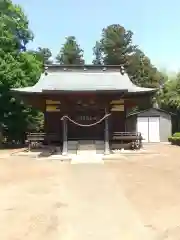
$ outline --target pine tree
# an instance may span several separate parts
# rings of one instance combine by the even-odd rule
[[[67,37],[65,42],[56,58],[59,63],[61,64],[68,65],[68,64],[73,65],[71,64],[78,65],[83,65],[84,63],[83,55],[83,51],[78,44],[75,37],[74,36],[71,36]]]

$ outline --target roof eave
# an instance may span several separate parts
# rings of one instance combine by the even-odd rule
[[[37,91],[31,91],[23,90],[23,88],[18,88],[20,89],[10,89],[10,93],[15,94],[39,94],[43,92]]]
[[[80,89],[75,90],[71,90],[53,89],[46,89],[39,91],[35,91],[37,90],[32,87],[31,89],[30,86],[28,90],[25,88],[19,88],[11,89],[10,92],[15,93],[25,93],[29,94],[36,93],[34,94],[46,93],[63,93],[82,92],[95,92],[114,93],[123,92],[129,94],[135,95],[137,94],[139,95],[155,93],[158,90],[154,89],[147,89],[143,91],[131,91],[127,89],[84,89],[80,90]]]
[[[141,95],[146,94],[153,94],[157,92],[157,90],[155,89],[144,89],[146,90],[141,91],[143,90],[139,91],[140,90],[132,91],[128,91],[128,94],[130,95],[133,94],[131,95],[139,94],[143,94]]]
[[[138,114],[146,112],[152,109],[153,109],[160,112],[164,112],[165,113],[174,116],[172,115],[176,116],[177,114],[170,112],[167,111],[163,109],[154,107],[150,107],[150,108],[135,112],[132,113],[127,115],[127,118],[130,117],[138,115]]]
[[[84,93],[91,92],[96,92],[101,93],[99,92],[109,93],[122,92],[126,93],[129,91],[126,89],[84,89],[80,90],[79,89],[75,90],[44,90],[41,92],[48,93],[70,93],[74,92],[79,93],[86,92]]]

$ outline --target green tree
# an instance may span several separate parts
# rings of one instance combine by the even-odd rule
[[[180,111],[180,73],[179,73],[175,76],[170,78],[169,76],[168,82],[167,80],[164,84],[164,85],[159,94],[159,102],[163,108],[172,108],[176,113],[176,111]]]
[[[159,105],[161,108],[173,113],[175,113],[175,116],[172,116],[172,128],[173,132],[175,132],[180,131],[180,73],[176,74],[178,75],[172,76],[168,76],[168,80],[166,81],[165,82],[158,95],[157,98]]]
[[[34,56],[41,64],[42,68],[42,70],[44,69],[44,65],[52,64],[54,62],[51,59],[52,55],[51,50],[48,48],[42,48],[40,47],[36,50],[28,50],[27,52]]]
[[[102,59],[102,53],[101,46],[100,42],[97,41],[93,49],[93,51],[94,59],[92,63],[95,65],[102,65],[103,60]]]
[[[33,33],[29,30],[27,17],[24,14],[20,6],[14,4],[9,0],[0,0],[0,7],[1,10],[0,15],[0,124],[2,129],[6,130],[9,139],[19,140],[23,138],[24,134],[27,130],[28,126],[28,119],[30,115],[35,117],[36,113],[29,108],[28,112],[25,105],[19,100],[11,95],[10,90],[11,88],[18,87],[32,86],[36,83],[41,73],[41,62],[31,53],[26,51],[26,46],[33,38]]]
[[[136,48],[136,46],[132,44],[132,39],[133,33],[130,31],[125,29],[125,28],[118,24],[112,24],[114,25],[110,25],[102,30],[102,33],[100,41],[100,48],[103,55],[103,62],[104,64],[113,65],[120,65],[127,66],[128,56],[134,52]]]
[[[17,50],[22,51],[20,50],[24,51],[26,48],[27,43],[33,39],[33,34],[28,27],[29,23],[27,18],[19,5],[13,4],[11,0],[1,0],[0,3],[0,10],[1,8],[0,17],[0,48],[1,48],[6,52]]]
[[[161,81],[164,81],[164,76],[158,70],[155,66],[153,66],[150,60],[141,50],[137,49],[136,50],[136,51],[129,56],[128,57],[128,63],[126,67],[126,70],[132,82],[139,86],[146,87],[156,87],[158,88]]]
[[[83,54],[83,50],[82,50],[77,42],[75,37],[74,36],[70,36],[68,37],[67,37],[65,42],[56,58],[59,63],[62,64],[69,65],[67,64],[72,64],[79,65],[84,64]]]
[[[125,69],[133,83],[134,83],[140,86],[147,87],[155,87],[159,86],[159,82],[161,78],[161,75],[155,67],[151,63],[149,59],[132,41],[133,34],[131,30],[127,30],[119,24],[113,24],[103,29],[101,35],[100,44],[97,49],[97,42],[94,49],[98,52],[97,59],[102,59],[103,64],[112,65],[119,65],[124,66]]]
[[[39,54],[41,61],[42,59],[43,64],[52,64],[52,60],[50,59],[52,56],[51,50],[48,48],[43,48],[39,47],[37,51],[38,56]]]

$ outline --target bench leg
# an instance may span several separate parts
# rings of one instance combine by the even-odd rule
[[[140,145],[139,149],[141,149],[143,147],[142,140],[140,140],[140,144],[138,145]]]
[[[28,147],[28,152],[30,152],[31,148],[31,142],[29,140]]]

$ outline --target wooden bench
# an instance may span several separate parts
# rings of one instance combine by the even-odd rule
[[[113,132],[112,136],[112,140],[113,142],[117,142],[123,144],[129,144],[131,149],[140,149],[142,147],[142,143],[143,137],[142,139],[141,133],[135,132]]]

